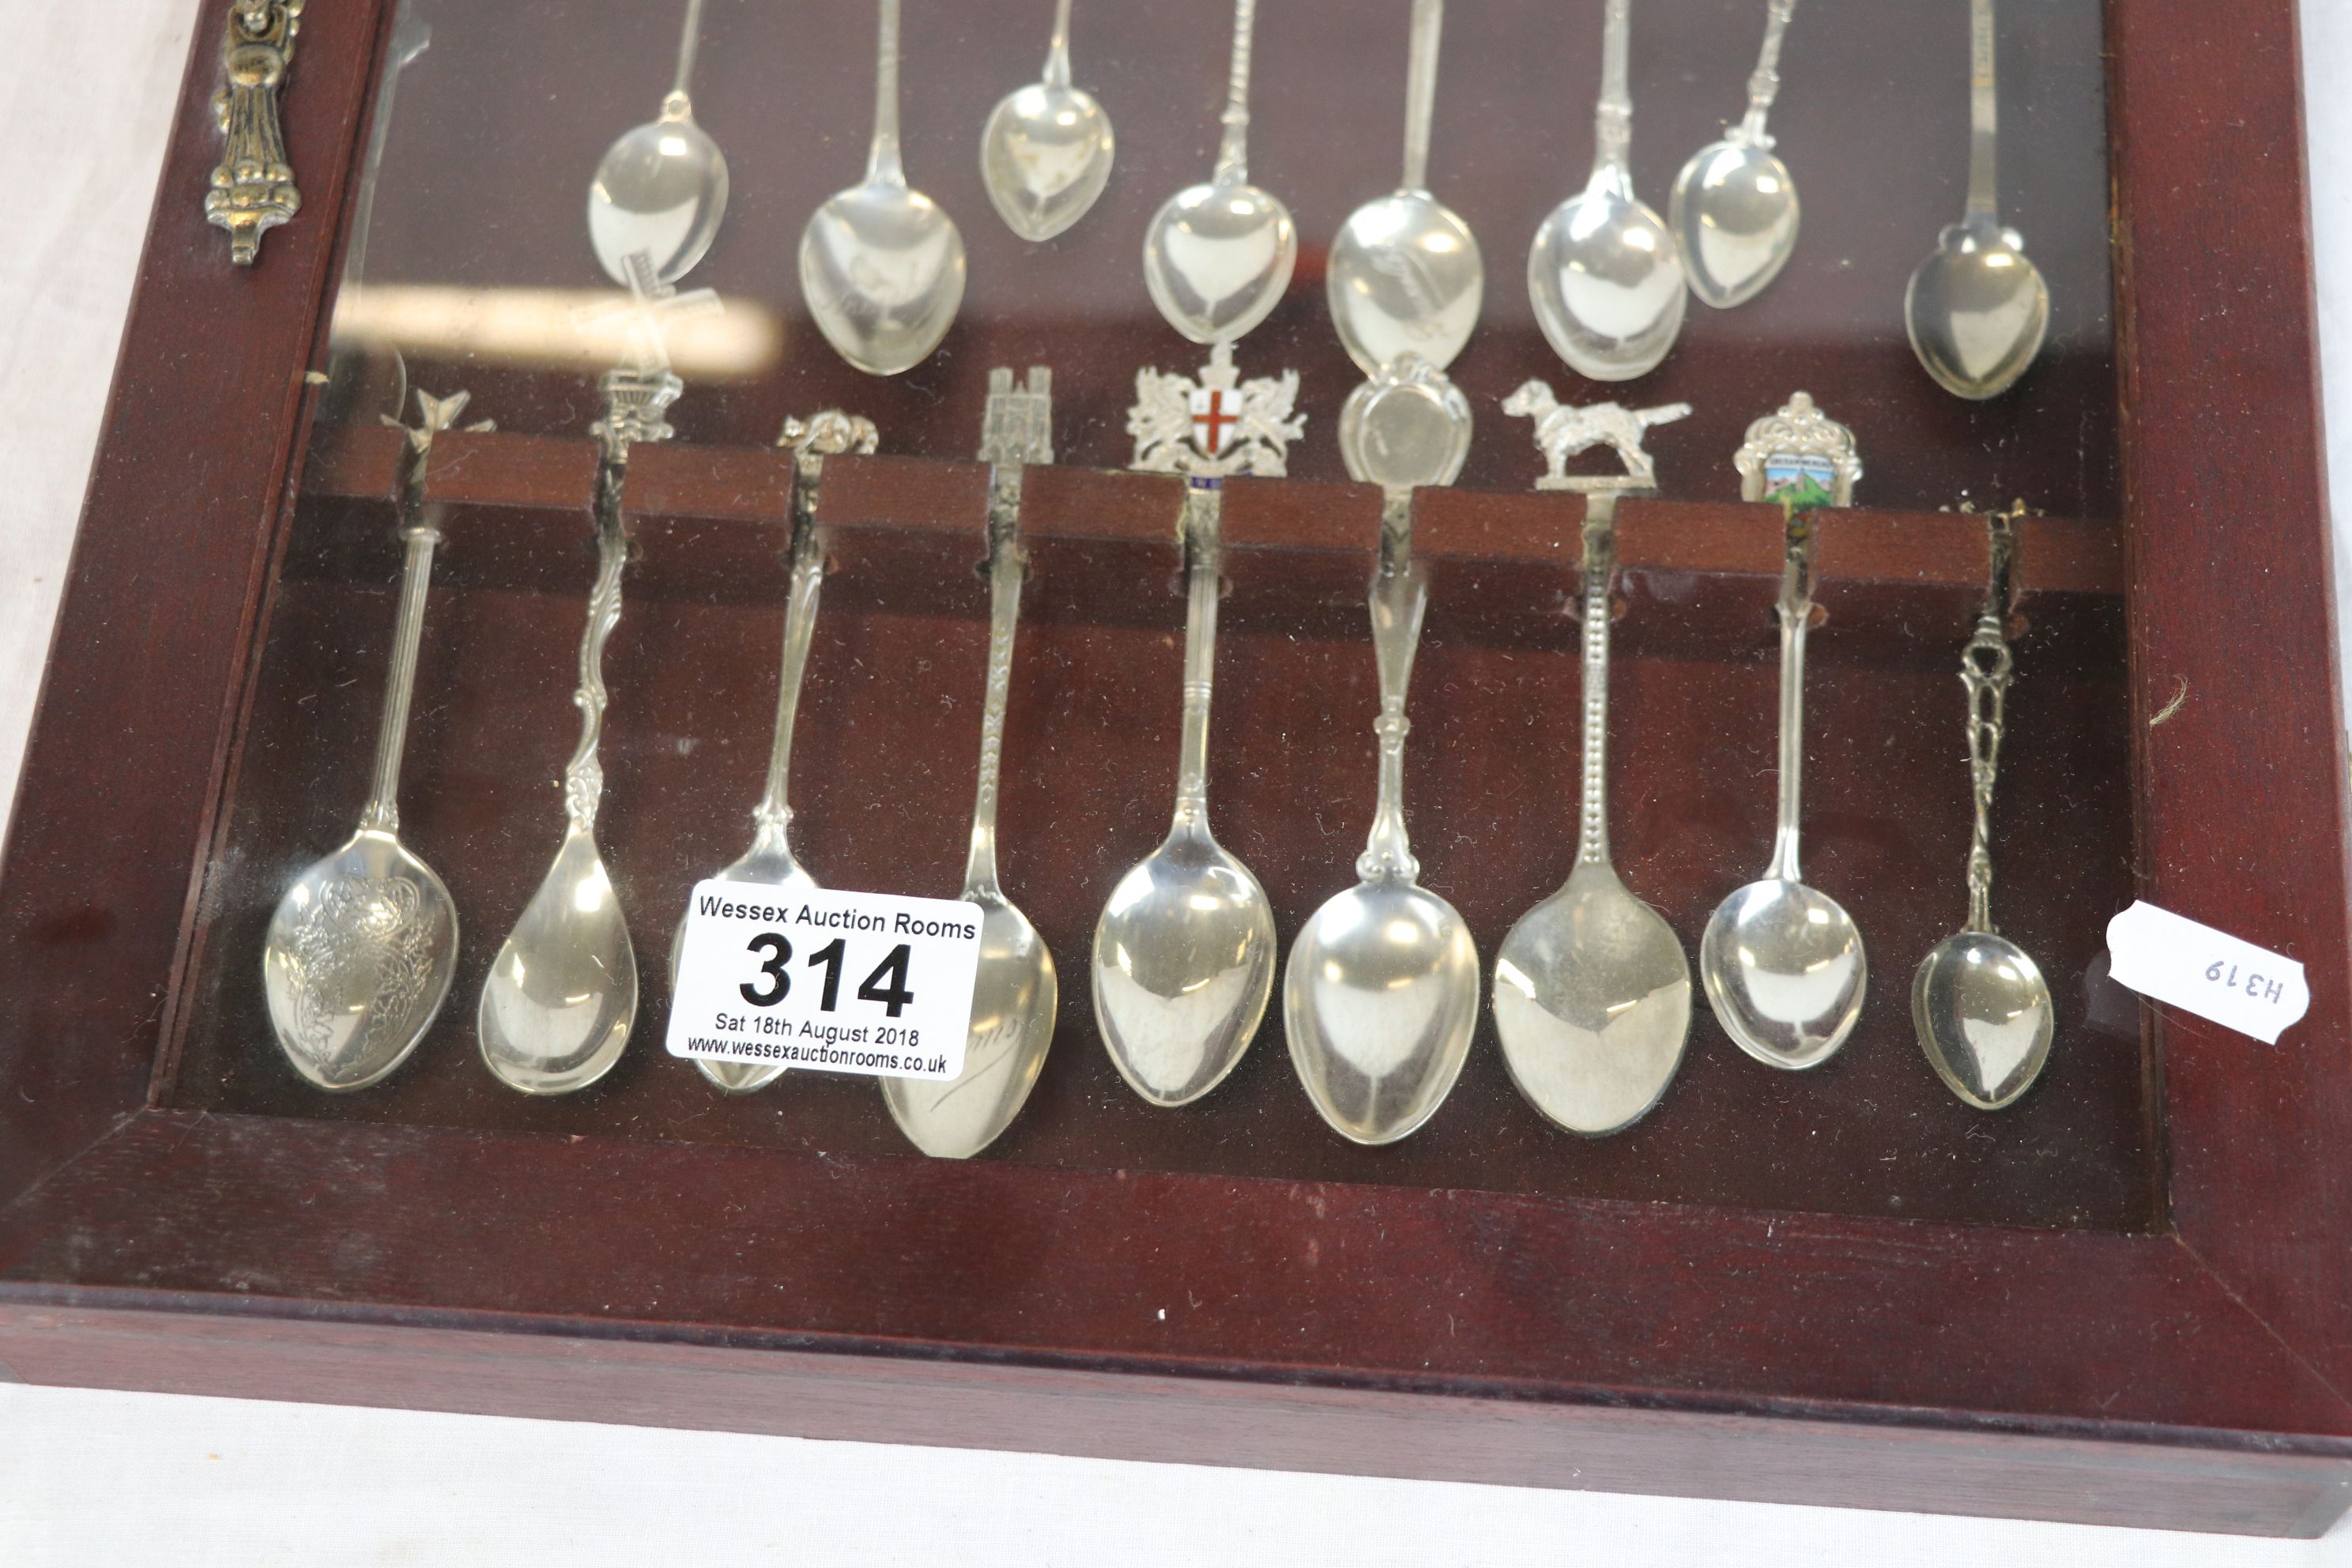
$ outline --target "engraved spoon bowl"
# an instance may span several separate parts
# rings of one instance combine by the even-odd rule
[[[267,1002],[278,1045],[303,1078],[324,1090],[361,1089],[382,1080],[408,1058],[431,1026],[450,988],[458,947],[455,902],[439,877],[389,832],[363,827],[337,850],[313,864],[289,885],[273,915],[264,944],[263,965]]]
[[[924,1153],[938,1158],[969,1158],[982,1152],[1008,1127],[1026,1100],[1042,1070],[1052,1042],[1059,1003],[1058,975],[1045,942],[1022,911],[1001,894],[967,891],[963,897],[982,910],[981,948],[963,1071],[953,1080],[885,1078],[880,1081],[887,1106],[902,1133]]]

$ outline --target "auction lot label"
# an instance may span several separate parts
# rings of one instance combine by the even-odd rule
[[[693,889],[668,1022],[666,1048],[675,1056],[888,1077],[952,1079],[962,1071],[980,946],[982,913],[969,902],[824,889],[794,889],[709,879]]]

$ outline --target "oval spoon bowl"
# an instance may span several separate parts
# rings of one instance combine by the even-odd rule
[[[1906,318],[1910,342],[1923,367],[1946,391],[1964,399],[1979,402],[2005,393],[2023,375],[2041,352],[2049,325],[2050,298],[2045,280],[2023,252],[2017,234],[1986,219],[1953,225],[1942,231],[1938,248],[1916,268],[1906,289]]]
[[[665,119],[634,128],[615,141],[599,163],[587,195],[586,216],[593,248],[604,271],[618,285],[628,286],[627,258],[643,251],[660,282],[676,282],[702,259],[713,243],[725,213],[729,192],[729,169],[719,147],[692,119]]]
[[[1192,342],[1206,344],[1239,339],[1263,321],[1279,302],[1295,269],[1297,249],[1296,226],[1286,205],[1255,185],[1204,184],[1181,190],[1160,208],[1148,228],[1143,258],[1147,288],[1161,316]]]
[[[2033,1084],[2048,1060],[2054,1032],[2053,1006],[2047,984],[2032,959],[2013,942],[1986,931],[1964,931],[1941,941],[1915,972],[1913,1007],[1915,1026],[1923,1052],[1947,1086],[1963,1101],[1979,1110],[1999,1110],[2015,1101]]]
[[[1374,1146],[1396,1142],[1423,1127],[1450,1093],[1466,1059],[1479,1005],[1480,967],[1467,926],[1450,902],[1406,880],[1378,878],[1333,896],[1305,925],[1292,950],[1285,978],[1285,1019],[1291,1060],[1313,1104],[1328,1125],[1353,1142]]]
[[[1016,907],[1001,898],[967,898],[983,910],[981,949],[964,1067],[952,1080],[884,1078],[880,1080],[885,1100],[898,1129],[921,1152],[937,1158],[965,1159],[981,1153],[1004,1131],[1019,1113],[1038,1079],[1052,1042],[1059,1003],[1058,974],[1042,936]]]
[[[984,185],[1000,217],[1019,237],[1033,243],[1051,239],[1073,226],[1091,210],[1108,184],[1115,160],[1115,136],[1108,115],[1092,95],[1075,88],[1057,88],[1040,82],[1023,87],[999,102],[984,125],[981,144],[981,163]]]
[[[583,1089],[601,1079],[618,1061],[629,1037],[639,996],[632,939],[593,837],[575,826],[491,967],[478,1008],[478,1036],[484,1062],[499,1080],[526,1094],[558,1095]]]
[[[761,885],[793,894],[815,891],[820,885],[797,863],[789,850],[761,846],[707,879],[730,883]],[[696,1066],[708,1081],[730,1095],[752,1092],[776,1081],[787,1069],[783,1064],[740,1062],[696,1058]],[[676,994],[688,917],[683,914],[674,931],[669,957],[672,994]]]
[[[1648,904],[1632,895],[1607,865],[1580,864],[1565,887],[1525,915],[1510,931],[1497,956],[1492,989],[1493,1007],[1505,1065],[1518,1091],[1548,1120],[1571,1132],[1597,1137],[1621,1131],[1645,1116],[1662,1098],[1685,1054],[1694,994],[1688,962],[1672,929]]]
[[[1577,373],[1602,383],[1632,380],[1653,371],[1672,350],[1683,323],[1688,295],[1685,273],[1673,234],[1647,205],[1599,183],[1555,209],[1539,229],[1529,253],[1528,281],[1538,323],[1555,352]]]
[[[1131,868],[1117,885],[1097,926],[1092,952],[1092,994],[1106,1047],[1123,1079],[1146,1100],[1166,1108],[1186,1104],[1210,1092],[1232,1071],[1255,1034],[1272,994],[1276,934],[1268,899],[1255,876],[1202,829],[1178,828],[1152,857]]]
[[[809,219],[800,245],[799,266],[804,298],[823,335],[845,361],[868,374],[896,375],[922,362],[937,348],[957,316],[967,282],[965,245],[953,220],[924,194],[885,181],[851,187],[826,200]]]
[[[450,988],[458,945],[455,903],[437,874],[387,833],[362,828],[336,851],[309,868],[285,892],[272,917],[262,951],[265,993],[275,1036],[284,1055],[306,1080],[323,1089],[345,1093],[380,1082],[409,1058],[429,1028]]]
[[[1334,326],[1350,358],[1367,375],[1375,375],[1407,353],[1414,353],[1435,370],[1444,371],[1458,357],[1475,329],[1483,307],[1484,263],[1477,241],[1463,219],[1423,192],[1401,191],[1360,206],[1344,224],[1329,252],[1326,289]]]
[[[1858,1020],[1866,989],[1867,963],[1861,935],[1845,910],[1832,899],[1800,882],[1768,878],[1738,889],[1719,905],[1704,933],[1700,952],[1701,974],[1717,1019],[1736,1044],[1754,1058],[1779,1068],[1800,1070],[1817,1067],[1841,1048]]]
[[[1720,140],[1699,152],[1685,165],[1671,192],[1667,223],[1678,246],[1693,295],[1713,309],[1732,309],[1756,297],[1778,277],[1794,252],[1801,220],[1801,202],[1792,178],[1783,161],[1767,151]]]

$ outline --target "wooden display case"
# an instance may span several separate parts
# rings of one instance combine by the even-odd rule
[[[345,1098],[305,1087],[268,1039],[257,973],[261,929],[287,875],[347,832],[364,791],[397,567],[400,436],[341,405],[321,412],[329,322],[391,16],[385,0],[310,0],[289,82],[287,133],[304,208],[237,269],[203,209],[223,0],[206,0],[0,881],[0,1371],[25,1380],[2263,1533],[2317,1533],[2352,1501],[2352,952],[2292,0],[2014,5],[2003,20],[2014,216],[2061,302],[2047,358],[2009,397],[1962,405],[1935,389],[1902,342],[1899,286],[1959,206],[1964,7],[1896,21],[1870,0],[1808,0],[1776,118],[1808,227],[1798,263],[1740,312],[1695,311],[1677,353],[1628,402],[1690,401],[1700,412],[1654,438],[1665,498],[1622,509],[1613,836],[1629,881],[1687,943],[1769,850],[1778,511],[1738,504],[1728,456],[1745,425],[1801,386],[1857,427],[1865,499],[1823,518],[1808,765],[1811,879],[1867,932],[1877,971],[1860,1032],[1834,1063],[1776,1075],[1738,1055],[1703,1010],[1665,1100],[1631,1131],[1570,1138],[1511,1089],[1483,1020],[1469,1067],[1440,1116],[1412,1139],[1365,1150],[1314,1115],[1284,1058],[1277,1016],[1226,1085],[1197,1106],[1156,1110],[1118,1081],[1079,983],[1089,932],[1110,881],[1156,841],[1173,774],[1181,613],[1175,479],[1117,472],[1135,369],[1200,357],[1150,313],[1134,257],[1143,216],[1199,176],[1222,78],[1222,33],[1137,14],[1086,22],[1080,75],[1120,117],[1121,168],[1103,207],[1066,240],[1034,253],[997,227],[979,193],[971,137],[993,97],[1034,74],[1034,6],[916,7],[908,40],[910,164],[963,222],[973,289],[940,354],[877,384],[833,360],[784,280],[801,217],[857,171],[865,5],[829,0],[790,26],[741,6],[697,109],[736,153],[737,207],[708,281],[766,306],[782,359],[697,387],[631,461],[629,602],[608,666],[606,849],[642,954],[658,951],[689,886],[734,855],[763,756],[783,580],[785,415],[835,405],[874,416],[886,455],[828,464],[821,517],[833,562],[803,707],[795,840],[828,883],[944,895],[955,885],[985,645],[977,439],[992,363],[1055,367],[1061,467],[1031,471],[1022,521],[1034,556],[1003,797],[1005,876],[1065,973],[1058,1034],[1039,1088],[981,1160],[926,1161],[900,1142],[872,1084],[798,1072],[728,1100],[660,1048],[661,976],[621,1068],[584,1095],[541,1102],[510,1093],[480,1068],[471,1005],[557,837],[568,697],[592,569],[593,373],[410,354],[415,381],[467,387],[496,431],[435,443],[426,492],[447,518],[428,620],[403,832],[448,879],[466,932],[457,989],[418,1054],[385,1084]],[[1434,181],[1488,240],[1490,323],[1456,367],[1480,434],[1464,485],[1417,500],[1433,596],[1408,762],[1423,879],[1458,903],[1487,959],[1520,912],[1565,876],[1576,752],[1576,500],[1523,488],[1538,470],[1527,431],[1495,402],[1531,375],[1597,399],[1549,355],[1517,295],[1517,251],[1537,216],[1581,180],[1598,5],[1456,18]],[[1286,945],[1306,914],[1345,880],[1371,805],[1373,666],[1362,625],[1381,501],[1344,482],[1328,437],[1355,380],[1323,320],[1318,251],[1244,346],[1245,370],[1297,364],[1310,414],[1291,479],[1234,481],[1214,742],[1220,835],[1259,872]],[[670,21],[601,2],[482,4],[435,19],[437,75],[404,88],[379,190],[370,279],[586,287],[572,177],[649,104],[615,62],[658,49]],[[2048,513],[2025,530],[2019,679],[1999,812],[2002,925],[2042,962],[2058,994],[2060,1038],[2044,1082],[1994,1116],[1958,1105],[1913,1042],[1910,965],[1958,921],[1969,820],[1957,670],[1985,566],[1981,525],[1939,505],[2025,495]],[[1403,5],[1318,0],[1269,15],[1261,39],[1260,180],[1291,194],[1310,237],[1388,184]],[[2105,976],[2105,919],[2137,895],[2286,953],[2307,965],[2310,1015],[2279,1047],[2141,1004]],[[1636,172],[1660,197],[1678,160],[1735,105],[1760,5],[1714,0],[1643,10]],[[789,37],[792,92],[756,100]]]

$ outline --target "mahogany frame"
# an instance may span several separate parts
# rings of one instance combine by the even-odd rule
[[[232,269],[201,212],[222,0],[205,0],[0,880],[0,1373],[37,1381],[1262,1466],[2285,1534],[2318,1534],[2352,1499],[2352,939],[2294,0],[2108,0],[2137,802],[2144,896],[2303,961],[2312,1011],[2274,1049],[2168,1012],[2159,1020],[2168,1212],[2156,1235],[2034,1231],[1380,1187],[884,1160],[177,1112],[154,1102],[266,596],[295,492],[343,206],[391,5],[365,0],[310,7],[287,114],[307,202],[253,269]]]

